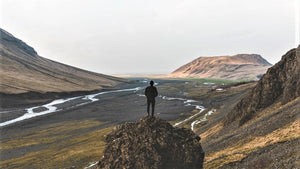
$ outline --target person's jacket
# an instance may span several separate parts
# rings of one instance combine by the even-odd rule
[[[155,96],[156,98],[158,94],[156,87],[154,86],[148,86],[145,90],[145,94],[147,98],[147,99],[152,100],[154,100]]]

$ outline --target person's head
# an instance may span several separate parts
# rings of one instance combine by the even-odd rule
[[[152,87],[154,84],[154,83],[151,79],[150,84]]]

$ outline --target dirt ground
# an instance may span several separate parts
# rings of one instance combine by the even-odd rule
[[[70,107],[73,103],[71,102],[58,106],[62,111],[52,113],[36,117],[15,123],[6,126],[0,127],[1,140],[0,159],[1,159],[0,166],[7,166],[4,168],[18,168],[30,161],[29,155],[33,153],[43,152],[51,146],[53,150],[58,146],[65,134],[64,130],[71,130],[70,138],[81,138],[82,135],[99,131],[122,123],[135,121],[145,116],[146,116],[146,98],[142,96],[144,90],[141,90],[136,92],[132,91],[116,93],[103,94],[96,97],[100,100],[83,106],[71,108]],[[159,96],[156,100],[156,105],[155,116],[159,117],[165,120],[172,121],[180,119],[185,119],[193,113],[194,107],[192,106],[185,106],[184,102],[180,100],[166,100]],[[157,87],[160,94],[166,94],[168,89],[164,84],[170,85],[171,84],[184,84],[184,81],[174,81],[156,80],[159,84]],[[6,121],[3,119],[12,119],[26,113],[23,107],[20,108],[6,109],[6,111],[13,111],[8,115],[2,115],[2,121]],[[148,83],[135,82],[137,83],[125,84],[120,88],[133,88],[139,86],[146,86]],[[177,96],[178,97],[186,98],[186,96],[176,90],[172,93],[171,91],[169,97]],[[64,126],[61,124],[74,124],[78,123],[79,126],[68,127],[62,131],[59,126]],[[51,142],[44,143],[44,141],[38,141],[45,136],[42,134],[35,134],[38,133],[48,133],[46,139],[50,138]],[[100,125],[90,126],[84,121],[87,121],[93,123],[96,121]],[[30,137],[30,140],[38,140],[33,143],[27,143],[27,137]],[[58,131],[49,132],[45,132],[51,129],[55,129]],[[11,161],[24,161],[20,164]],[[63,145],[68,147],[68,141]],[[16,142],[22,146],[15,146]],[[77,165],[86,164],[86,161]],[[77,145],[82,144],[78,142]]]

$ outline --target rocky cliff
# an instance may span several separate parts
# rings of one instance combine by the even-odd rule
[[[226,79],[234,80],[247,79],[253,79],[260,78],[266,71],[266,70],[272,65],[259,55],[255,54],[237,54],[239,55],[229,56],[203,57],[200,57],[194,60],[193,61],[182,66],[167,76],[172,77],[189,77],[203,78]]]
[[[253,117],[256,113],[256,112],[269,106],[274,103],[280,102],[283,105],[299,96],[300,96],[300,45],[298,48],[288,51],[277,64],[270,68],[265,75],[261,78],[256,86],[252,90],[249,95],[242,99],[235,107],[232,112],[227,115],[225,121],[225,125],[236,120],[239,120],[240,125],[241,125]]]
[[[158,118],[152,117],[146,117],[134,123],[126,123],[120,126],[106,137],[107,146],[105,149],[103,158],[99,163],[100,168],[120,168],[127,169],[131,168],[156,169],[160,168],[165,169],[180,169],[187,168],[191,169],[202,168],[204,158],[204,154],[200,142],[200,137],[194,134],[191,130],[182,128],[174,128],[167,122]]]

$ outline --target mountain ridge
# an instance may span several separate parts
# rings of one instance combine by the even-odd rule
[[[48,92],[60,92],[85,91],[100,90],[110,88],[124,82],[128,82],[128,80],[93,72],[85,70],[61,63],[39,56],[35,49],[6,31],[0,28],[0,35],[1,45],[0,43],[1,75],[0,92],[7,94],[16,94],[30,92],[30,91],[43,93]]]

